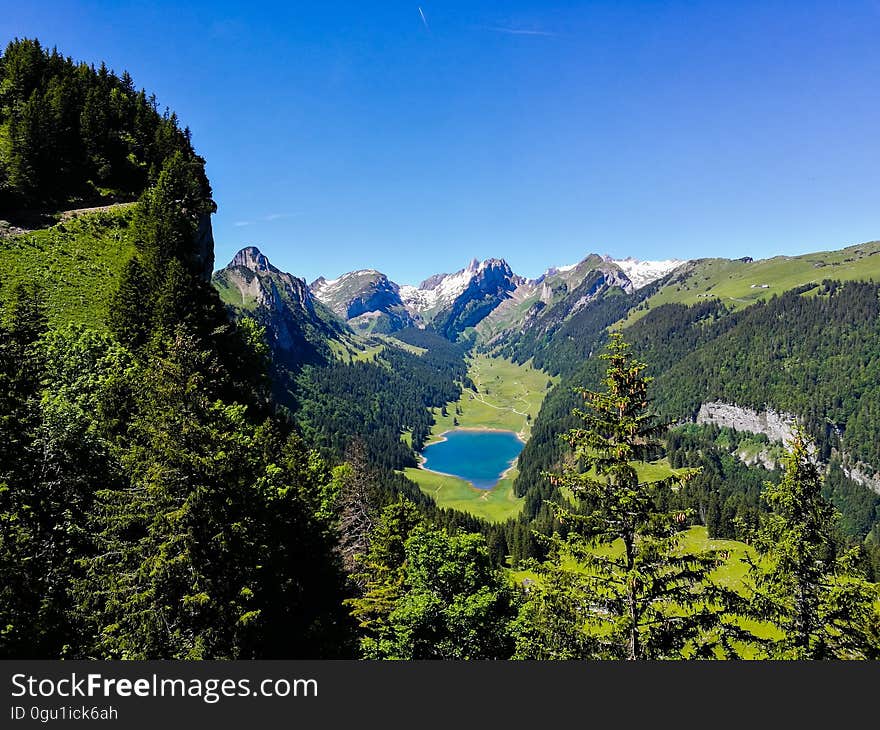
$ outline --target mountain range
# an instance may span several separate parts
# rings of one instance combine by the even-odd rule
[[[335,317],[337,334],[341,325],[358,335],[389,334],[411,327],[428,328],[453,341],[468,333],[490,339],[540,319],[541,314],[567,299],[566,315],[572,315],[613,287],[629,294],[671,273],[687,262],[673,259],[661,261],[618,260],[591,254],[575,265],[548,268],[539,278],[531,279],[515,274],[505,259],[491,258],[481,261],[476,258],[457,272],[434,274],[416,286],[394,282],[379,270],[366,269],[349,272],[330,280],[320,277],[311,283],[275,268],[258,248],[249,245],[238,252],[227,266],[214,274],[214,282],[225,302],[235,308],[261,313],[259,319],[267,325],[279,348],[286,350],[306,346],[310,332],[327,334]]]

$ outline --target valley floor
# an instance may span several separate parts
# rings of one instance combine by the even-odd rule
[[[476,389],[464,389],[458,402],[447,404],[444,416],[442,409],[434,409],[435,422],[429,443],[437,441],[444,432],[457,428],[494,429],[516,432],[523,441],[528,440],[533,422],[547,393],[555,380],[542,371],[534,368],[528,363],[520,365],[509,360],[476,354],[470,361],[468,373]],[[439,507],[460,510],[492,522],[503,521],[516,516],[522,508],[522,499],[515,497],[513,485],[517,475],[516,468],[511,469],[492,490],[476,489],[463,479],[418,468],[405,469],[406,476],[417,483],[422,491],[434,498]]]

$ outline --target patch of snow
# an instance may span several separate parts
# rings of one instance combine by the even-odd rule
[[[615,264],[625,273],[632,283],[634,288],[638,289],[664,276],[685,262],[683,260],[673,259],[649,261],[642,261],[629,257],[618,260],[605,256],[605,260]]]
[[[312,290],[313,295],[325,303],[331,302],[337,293],[345,288],[352,280],[356,280],[364,276],[381,276],[381,273],[373,269],[366,269],[345,273],[336,279],[328,280],[316,284]]]
[[[487,260],[481,263],[474,259],[467,267],[453,274],[444,275],[438,278],[428,286],[415,287],[411,285],[402,285],[399,292],[402,300],[406,306],[420,313],[440,307],[453,301],[465,291],[475,275],[487,268]]]
[[[341,277],[340,278],[329,280],[325,280],[318,284],[314,285],[313,290],[313,294],[320,299],[327,291],[335,289],[340,281]]]

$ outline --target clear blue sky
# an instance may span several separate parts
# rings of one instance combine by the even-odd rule
[[[504,256],[516,271],[532,277],[551,264],[570,264],[592,251],[641,258],[770,255],[839,247],[880,237],[880,0],[841,2],[637,2],[325,1],[173,3],[169,2],[44,2],[4,3],[0,24],[3,37],[34,36],[74,57],[125,70],[191,127],[195,146],[206,158],[219,209],[214,221],[218,265],[223,265],[242,244],[257,244],[278,266],[309,279],[357,268],[378,267],[399,282],[417,282],[434,272],[457,270],[472,257]]]

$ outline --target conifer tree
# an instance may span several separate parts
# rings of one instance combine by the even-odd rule
[[[639,468],[663,455],[659,437],[666,428],[656,423],[648,407],[648,386],[651,379],[644,374],[646,364],[634,360],[620,333],[614,333],[603,357],[608,363],[603,392],[579,389],[588,409],[574,411],[583,424],[568,432],[566,439],[574,453],[562,472],[549,475],[560,488],[567,489],[576,501],[576,508],[558,508],[557,517],[569,531],[565,538],[556,533],[550,543],[550,560],[541,568],[549,585],[565,586],[567,598],[577,605],[566,607],[572,637],[564,642],[555,636],[560,630],[560,616],[553,602],[544,600],[542,591],[534,592],[525,609],[533,619],[528,642],[520,641],[520,653],[539,643],[541,634],[566,657],[587,651],[596,656],[629,659],[679,658],[684,653],[713,656],[715,651],[732,652],[731,636],[738,633],[735,624],[725,620],[722,609],[736,597],[710,581],[710,574],[719,560],[714,550],[695,554],[684,547],[682,536],[690,515],[684,510],[662,511],[658,505],[665,491],[678,489],[690,475],[681,472],[658,478],[642,478]]]
[[[368,550],[358,563],[360,569],[354,578],[356,584],[363,586],[360,595],[346,600],[346,604],[351,607],[351,614],[359,623],[363,636],[361,642],[363,650],[367,653],[373,652],[381,638],[389,632],[388,617],[402,594],[405,574],[404,565],[406,556],[405,547],[406,541],[417,526],[424,524],[424,518],[413,503],[400,497],[396,502],[384,507],[375,525]]]
[[[802,426],[797,426],[783,461],[784,475],[778,484],[767,482],[762,497],[772,512],[763,516],[753,542],[760,555],[749,557],[751,594],[749,603],[754,618],[772,623],[781,636],[766,642],[772,657],[791,659],[835,659],[880,658],[880,615],[875,605],[880,595],[876,585],[869,583],[858,567],[858,548],[836,554],[836,530],[840,515],[821,495],[822,478],[814,445]]]

